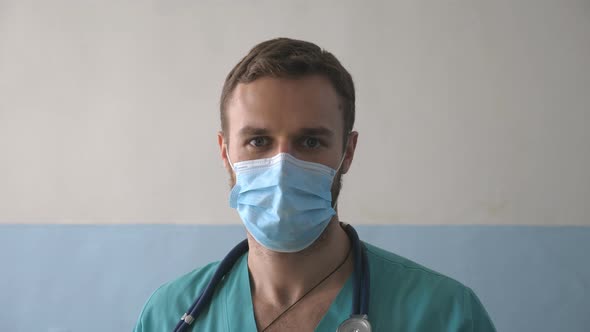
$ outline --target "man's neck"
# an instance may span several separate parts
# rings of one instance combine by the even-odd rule
[[[346,263],[336,271],[325,283],[341,288],[347,277],[352,271],[352,254],[347,258],[350,248],[350,240],[335,216],[320,237],[309,247],[300,252],[294,253],[280,253],[271,251],[261,246],[248,234],[248,240],[250,248],[248,259],[248,264],[251,280],[252,296],[281,307],[291,304],[302,296],[336,268],[346,259]]]

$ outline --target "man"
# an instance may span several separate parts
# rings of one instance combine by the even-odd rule
[[[355,96],[352,77],[333,55],[309,42],[280,38],[256,45],[227,76],[221,96],[221,130],[218,135],[221,158],[231,178],[230,206],[236,208],[247,230],[248,252],[241,255],[214,289],[211,300],[196,317],[184,315],[182,319],[191,324],[186,330],[199,331],[335,331],[342,322],[349,318],[353,301],[355,255],[351,254],[352,241],[337,217],[336,206],[342,177],[351,167],[359,135],[353,128],[355,113]],[[401,257],[364,243],[370,274],[370,296],[368,317],[373,331],[496,331],[485,310],[473,292],[458,282]],[[172,331],[183,315],[206,287],[219,265],[213,262],[158,288],[146,303],[135,328],[137,332]]]

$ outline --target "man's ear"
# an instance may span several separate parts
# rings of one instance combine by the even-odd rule
[[[354,131],[352,131],[349,135],[348,141],[345,150],[345,155],[344,159],[342,163],[342,174],[346,174],[350,168],[353,160],[358,138],[358,132]]]
[[[219,131],[217,135],[218,137],[218,143],[220,151],[220,156],[222,160],[223,164],[223,165],[228,171],[231,170],[231,166],[227,156],[228,156],[227,146],[228,142],[226,140],[223,132]]]

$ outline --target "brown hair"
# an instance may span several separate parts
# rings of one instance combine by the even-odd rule
[[[343,114],[345,139],[353,127],[355,118],[355,92],[352,78],[349,73],[331,53],[310,42],[285,38],[278,38],[262,42],[254,47],[250,51],[227,75],[222,91],[220,105],[221,129],[225,133],[227,129],[226,107],[233,91],[238,83],[248,83],[262,77],[289,78],[299,78],[304,76],[317,74],[322,75],[329,79],[341,99]]]

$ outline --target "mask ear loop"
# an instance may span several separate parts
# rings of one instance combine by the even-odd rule
[[[351,132],[348,132],[346,140],[344,147],[344,152],[342,157],[340,161],[337,169],[336,170],[336,174],[339,172],[344,160],[346,157],[346,153],[348,145]],[[227,148],[226,146],[226,150],[227,152]]]
[[[226,152],[226,154],[225,152],[228,161],[230,165],[230,166],[234,172],[235,174],[235,169],[231,160],[231,159],[229,155],[229,149],[227,145],[228,144],[225,144]]]

